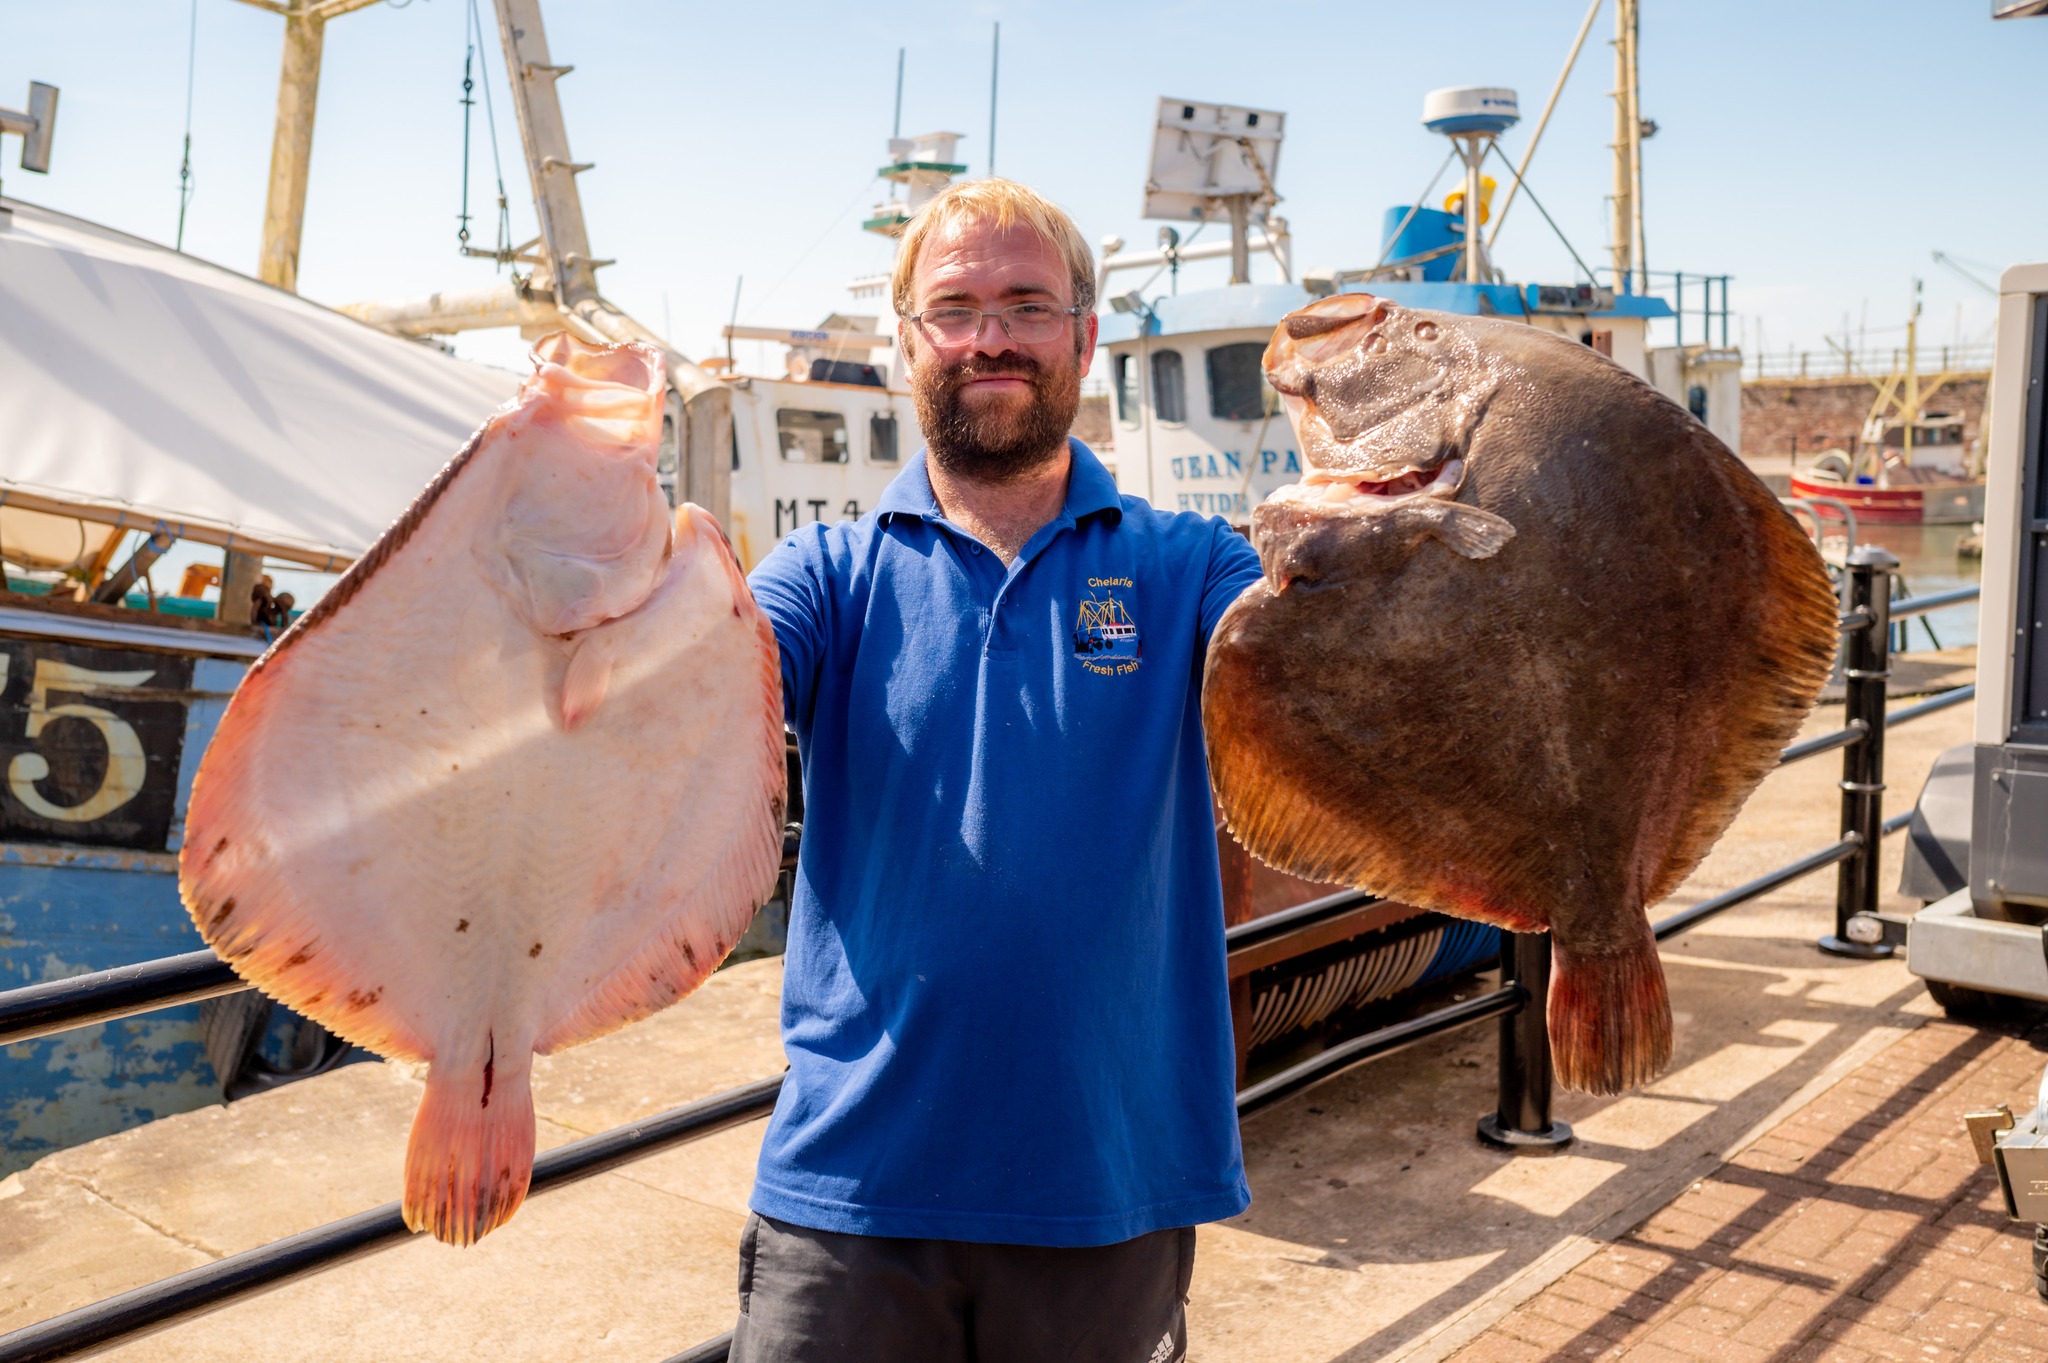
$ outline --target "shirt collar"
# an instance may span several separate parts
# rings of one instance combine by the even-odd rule
[[[1106,513],[1114,520],[1121,520],[1121,497],[1114,480],[1097,456],[1081,441],[1070,436],[1068,442],[1071,462],[1069,484],[1060,518],[1073,524],[1090,515]],[[926,466],[926,451],[922,448],[884,490],[876,506],[877,520],[886,521],[893,515],[905,515],[929,521],[943,516],[933,491]]]

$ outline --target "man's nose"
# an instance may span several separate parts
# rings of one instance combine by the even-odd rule
[[[989,312],[982,317],[982,324],[973,342],[973,350],[977,355],[996,356],[1016,351],[1016,344],[1003,327],[999,313]]]

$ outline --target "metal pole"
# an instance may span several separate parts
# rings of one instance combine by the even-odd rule
[[[1626,8],[1628,15],[1626,40],[1627,62],[1627,111],[1631,217],[1631,259],[1637,273],[1638,286],[1636,291],[1647,294],[1649,290],[1645,234],[1641,158],[1642,124],[1639,105],[1639,68],[1638,61],[1639,15],[1638,0],[1617,0],[1618,6]]]
[[[1461,214],[1464,224],[1464,280],[1469,283],[1480,283],[1485,281],[1480,232],[1480,220],[1482,208],[1480,167],[1483,154],[1482,138],[1472,135],[1460,137],[1467,170],[1465,191]]]
[[[989,160],[989,176],[994,177],[997,122],[997,102],[1000,52],[1000,25],[997,21],[993,26],[991,69],[991,82],[988,154]]]
[[[1249,284],[1249,217],[1250,195],[1235,194],[1226,198],[1231,228],[1231,248],[1230,285]]]
[[[1877,913],[1882,829],[1883,756],[1890,645],[1891,578],[1900,561],[1885,548],[1862,544],[1846,557],[1850,587],[1849,612],[1866,616],[1866,623],[1846,634],[1844,663],[1846,724],[1866,726],[1864,739],[1844,749],[1840,827],[1843,839],[1859,838],[1859,849],[1839,866],[1834,932],[1818,941],[1821,951],[1834,955],[1866,959],[1892,956],[1894,947],[1882,941],[1882,931],[1871,916],[1862,925],[1851,920]]]
[[[1612,95],[1614,106],[1614,127],[1610,237],[1612,286],[1619,294],[1633,293],[1634,262],[1631,249],[1633,225],[1633,182],[1630,169],[1628,36],[1629,8],[1626,0],[1615,0],[1616,33],[1614,41],[1615,71]]]
[[[1571,1127],[1551,1118],[1553,1076],[1547,1025],[1547,1006],[1552,946],[1548,935],[1504,933],[1501,960],[1504,985],[1512,981],[1526,991],[1526,1001],[1520,1009],[1501,1018],[1497,1110],[1478,1119],[1477,1135],[1486,1144],[1510,1150],[1553,1151],[1572,1141]]]
[[[900,139],[901,119],[901,110],[904,76],[906,48],[899,48],[895,93],[894,115],[892,123],[892,139]]]

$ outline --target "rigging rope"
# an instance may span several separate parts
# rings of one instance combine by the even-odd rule
[[[747,316],[751,318],[759,315],[760,309],[797,271],[840,225],[844,218],[868,196],[877,178],[871,176],[862,182],[862,187],[831,220],[826,227],[775,282],[749,307]]]
[[[458,235],[459,249],[466,254],[470,251],[468,196],[470,175],[471,109],[475,102],[472,96],[477,81],[472,77],[477,48],[484,34],[476,0],[469,0],[465,24],[466,49],[461,103],[464,107],[463,134],[462,208]],[[481,81],[497,192],[497,238],[493,257],[501,267],[513,258],[508,197],[504,180],[490,84],[486,70]]]
[[[1393,231],[1387,237],[1380,255],[1367,275],[1368,280],[1388,263],[1388,259],[1410,224],[1428,201],[1440,179],[1457,155],[1457,149],[1454,144],[1422,193],[1409,208],[1407,213]]]
[[[197,0],[192,0],[188,34],[188,57],[187,92],[183,141],[183,154],[179,176],[179,214],[174,248],[181,252],[188,207],[194,187],[192,179],[190,154],[196,48]]]
[[[466,250],[470,241],[469,223],[471,219],[469,207],[471,130],[471,112],[476,102],[472,96],[474,87],[472,72],[474,53],[474,43],[467,43],[460,103],[464,109],[463,120],[463,146],[458,240],[459,248]],[[465,18],[465,37],[468,38],[468,22]]]
[[[1497,143],[1489,143],[1488,154],[1497,157],[1515,179],[1517,186],[1527,193],[1534,205],[1589,281],[1597,287],[1598,281],[1594,273],[1579,256],[1569,240],[1537,199],[1533,190],[1529,188],[1498,148]]]

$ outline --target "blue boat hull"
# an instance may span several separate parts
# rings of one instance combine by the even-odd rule
[[[203,944],[178,899],[176,860],[193,773],[248,662],[163,648],[126,649],[64,635],[38,637],[0,628],[0,814],[0,988],[10,988],[201,949]],[[197,1004],[10,1045],[0,1072],[0,1175],[21,1168],[52,1151],[173,1113],[221,1101],[221,1089],[202,1048]],[[90,811],[75,789],[62,789],[68,754],[84,785],[114,782],[120,749],[140,748],[140,790],[104,815],[56,831],[36,810],[64,815]],[[121,820],[137,808],[146,816]]]

